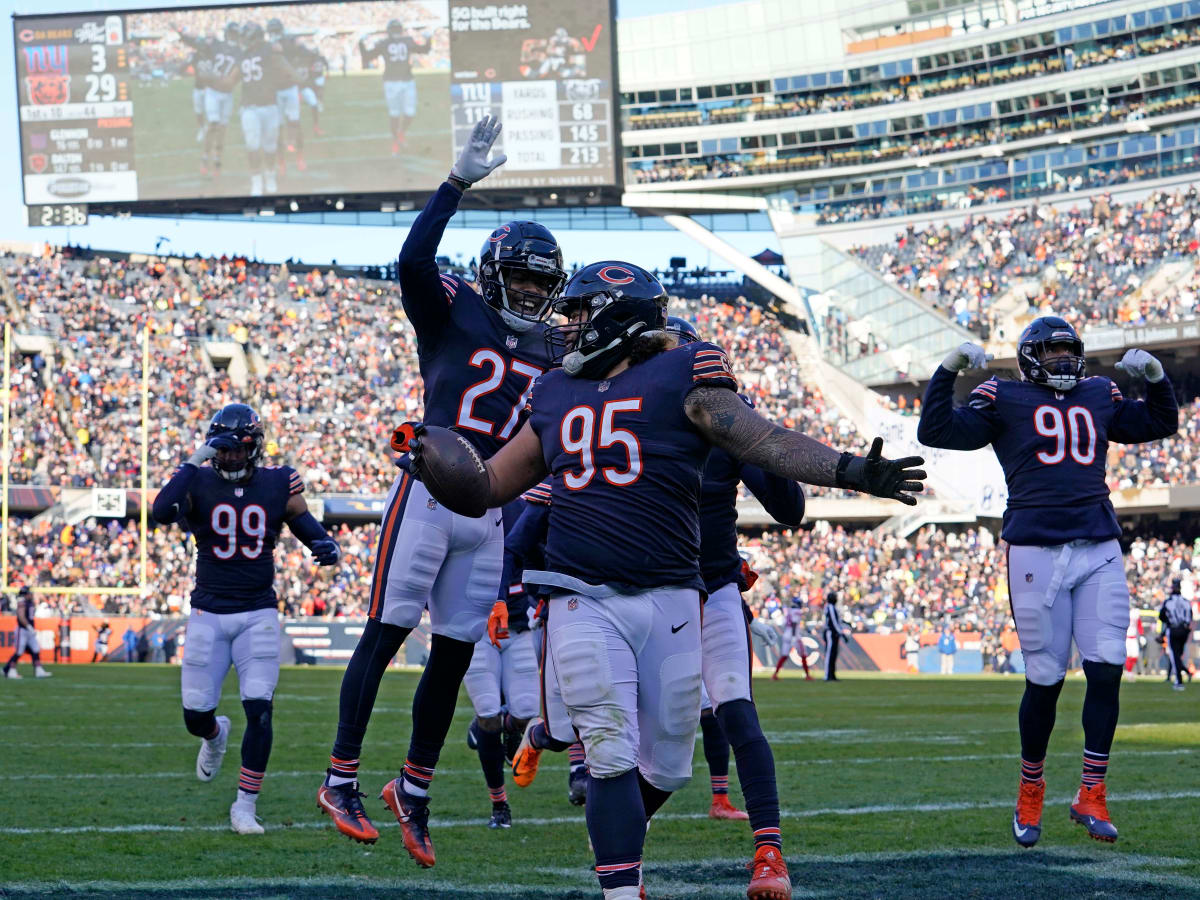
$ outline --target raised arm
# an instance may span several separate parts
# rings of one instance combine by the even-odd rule
[[[1147,395],[1145,401],[1125,399],[1114,383],[1112,387],[1115,409],[1108,433],[1111,440],[1123,443],[1138,443],[1156,440],[1174,435],[1178,429],[1178,407],[1172,386],[1160,362],[1150,354],[1140,349],[1130,349],[1116,366],[1135,377],[1145,377]]]
[[[1000,419],[995,409],[996,381],[990,379],[977,387],[972,393],[968,405],[954,408],[954,384],[959,368],[948,368],[944,362],[934,373],[925,392],[917,433],[918,440],[925,446],[959,450],[976,450],[987,446],[1000,432]]]
[[[881,458],[882,439],[876,438],[868,455],[864,457],[840,452],[805,435],[782,428],[768,421],[746,406],[734,392],[724,387],[699,385],[686,394],[683,410],[696,428],[713,444],[738,459],[789,480],[856,490],[914,505],[917,499],[910,495],[923,491],[924,471],[914,468],[924,461],[917,456],[894,461]]]

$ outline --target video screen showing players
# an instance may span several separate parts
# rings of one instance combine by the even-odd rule
[[[375,2],[305,3],[13,18],[19,83],[23,174],[26,204],[149,202],[182,199],[424,192],[440,183],[471,126],[481,115],[500,115],[506,124],[500,150],[509,154],[508,172],[488,187],[614,184],[612,19],[608,1],[573,4],[471,5],[445,0],[379,0]]]

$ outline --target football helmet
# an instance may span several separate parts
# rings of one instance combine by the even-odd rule
[[[263,40],[264,33],[262,26],[255,22],[251,21],[242,26],[240,33],[242,47],[246,49],[252,48]]]
[[[1084,346],[1075,329],[1064,319],[1054,316],[1044,316],[1036,319],[1027,326],[1018,339],[1017,357],[1020,370],[1026,380],[1049,387],[1057,391],[1071,391],[1084,376],[1086,363],[1084,356]],[[1065,345],[1071,350],[1069,355],[1046,360],[1042,357],[1053,347]]]
[[[231,434],[236,438],[245,450],[244,454],[231,459],[228,452],[219,451],[212,461],[213,467],[220,476],[230,481],[241,481],[249,477],[262,457],[264,442],[264,433],[260,417],[249,405],[238,403],[233,403],[225,406],[214,415],[205,438],[210,439],[218,435]]]
[[[390,19],[387,24],[386,29],[388,37],[392,39],[399,39],[405,35],[405,29],[403,23],[398,19]]]
[[[241,26],[235,21],[230,21],[225,25],[223,36],[225,42],[235,45],[239,45],[241,37]]]
[[[267,39],[272,42],[278,42],[283,38],[285,30],[282,21],[278,18],[273,18],[268,21],[266,28]]]
[[[512,221],[495,229],[484,243],[480,251],[478,280],[483,299],[498,312],[506,325],[517,331],[527,331],[546,318],[553,302],[559,295],[567,279],[561,250],[552,233],[542,225],[531,221]],[[543,293],[519,289],[511,286],[514,276],[542,284]]]
[[[666,329],[668,333],[676,336],[680,345],[695,342],[699,342],[701,339],[696,329],[692,323],[686,319],[675,316],[669,316],[667,320]]]
[[[567,318],[567,324],[547,328],[545,339],[552,362],[561,365],[568,375],[592,379],[602,378],[616,363],[628,354],[629,346],[635,338],[665,331],[667,326],[667,293],[658,280],[649,272],[633,264],[616,261],[603,261],[583,267],[570,278],[554,306],[555,311]]]

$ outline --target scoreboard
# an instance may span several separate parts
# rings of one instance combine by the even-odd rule
[[[56,217],[42,208],[67,204],[121,207],[190,200],[426,193],[442,181],[476,121],[484,115],[499,116],[504,126],[497,148],[509,161],[480,186],[481,191],[603,187],[618,185],[614,99],[616,95],[612,0],[546,1],[503,5],[445,0],[360,1],[344,3],[286,3],[13,17],[24,197],[41,220]]]

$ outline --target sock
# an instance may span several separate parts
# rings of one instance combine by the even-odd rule
[[[788,654],[784,653],[786,654],[781,655],[775,667],[775,674],[778,674],[783,667],[786,663],[788,658]]]
[[[703,739],[703,750],[710,774],[713,795],[728,795],[728,780],[730,744],[711,709],[706,709],[701,711],[700,722]]]
[[[412,796],[426,796],[439,757],[452,721],[459,689],[474,652],[474,643],[456,640],[436,633],[431,639],[429,658],[414,695],[412,711],[413,727],[403,778],[404,790]]]
[[[589,781],[587,802],[585,808],[588,831],[594,849],[596,872],[602,889],[612,889],[624,886],[636,886],[639,882],[646,819],[637,770],[631,770],[615,778],[593,778]]]
[[[333,774],[330,780],[331,785],[344,783],[355,779],[363,741],[383,673],[409,633],[411,629],[385,624],[375,619],[368,619],[362,634],[344,674],[340,691],[338,728],[331,755]]]
[[[1084,660],[1083,664],[1087,685],[1082,714],[1084,737],[1084,759],[1082,783],[1088,786],[1103,783],[1119,713],[1119,697],[1121,670],[1119,665]]]
[[[1034,762],[1022,758],[1021,763],[1021,774],[1020,781],[1027,783],[1039,783],[1043,781],[1044,759]]]
[[[506,788],[502,785],[497,788],[489,788],[489,795],[494,809],[507,803]]]
[[[247,723],[241,746],[241,756],[242,762],[239,780],[239,790],[249,793],[257,794],[260,789],[269,758],[273,739],[272,714],[272,701],[264,699],[250,699],[242,701],[247,718]]]
[[[40,655],[38,652],[31,652],[31,660],[33,665],[36,669],[41,668]]]
[[[773,754],[760,726],[756,709],[752,701],[741,699],[722,703],[715,714],[732,747],[749,822],[754,835],[755,846],[770,845],[782,849],[780,826],[780,813]]]
[[[504,762],[504,747],[501,732],[490,732],[478,727],[477,732],[477,751],[484,776],[493,804],[505,801]]]
[[[245,802],[254,803],[260,790],[264,773],[254,771],[242,765],[240,772],[238,790],[238,802]]]
[[[586,755],[582,743],[577,741],[569,746],[567,750],[570,770],[573,771],[581,767],[586,766]]]
[[[1056,704],[1063,685],[1061,680],[1052,685],[1038,685],[1027,679],[1018,714],[1022,761],[1043,761],[1046,757],[1049,739],[1056,721]]]
[[[530,730],[529,741],[531,746],[538,750],[549,750],[553,752],[560,752],[569,749],[572,745],[554,738],[550,735],[544,722],[539,722]],[[582,754],[582,743],[580,746]]]
[[[671,792],[662,790],[652,785],[639,772],[637,774],[638,784],[642,799],[642,803],[646,819],[649,820],[665,803],[671,797]]]
[[[359,765],[359,759],[343,760],[331,755],[329,771],[326,778],[326,783],[332,787],[357,782],[357,772]]]

